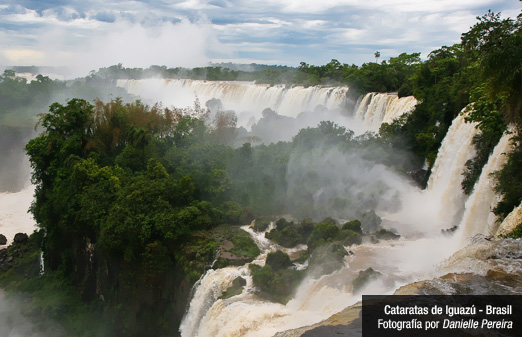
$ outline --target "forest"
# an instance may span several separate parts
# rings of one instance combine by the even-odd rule
[[[311,207],[319,180],[312,168],[300,170],[296,181],[288,181],[289,163],[307,163],[311,154],[335,150],[340,156],[358,158],[365,165],[380,164],[392,168],[408,179],[425,165],[431,170],[441,143],[453,119],[469,106],[469,121],[478,122],[479,133],[473,140],[476,156],[467,162],[462,189],[469,195],[491,152],[508,126],[512,126],[514,147],[505,166],[495,174],[496,190],[502,199],[493,211],[502,219],[522,201],[522,152],[520,132],[522,113],[522,15],[515,19],[502,19],[499,14],[488,12],[462,37],[460,43],[432,51],[426,60],[422,60],[419,53],[404,53],[381,62],[366,63],[361,66],[343,64],[335,60],[319,67],[301,62],[299,68],[267,67],[250,72],[217,66],[188,70],[155,66],[145,70],[124,68],[121,64],[101,69],[84,78],[67,83],[40,76],[30,83],[16,76],[15,70],[6,70],[0,78],[0,119],[7,129],[19,126],[15,116],[34,116],[42,106],[49,106],[48,112],[39,116],[38,127],[42,132],[28,142],[25,148],[31,164],[35,196],[31,209],[40,230],[30,238],[32,254],[27,260],[35,261],[40,245],[43,252],[46,274],[41,278],[22,279],[29,273],[24,264],[0,276],[0,285],[3,289],[31,292],[43,299],[39,307],[31,308],[33,317],[48,318],[61,322],[69,335],[109,335],[138,336],[151,331],[156,335],[176,334],[190,288],[204,270],[204,265],[214,259],[218,235],[233,239],[242,250],[237,256],[256,257],[254,241],[238,234],[237,228],[255,219],[258,226],[285,214],[292,214],[298,221],[279,220],[270,238],[283,246],[308,243],[307,257],[315,250],[343,257],[338,248],[340,243],[358,244],[362,235],[392,236],[396,234],[379,231],[380,219],[375,213],[377,195],[385,193],[382,186],[370,186],[366,196],[330,192],[321,208]],[[389,124],[383,124],[378,132],[355,136],[353,131],[327,121],[299,131],[290,141],[256,145],[243,136],[233,115],[223,111],[210,118],[208,108],[199,104],[186,108],[150,106],[117,91],[110,97],[108,89],[118,78],[143,78],[152,74],[171,78],[184,77],[209,80],[254,80],[260,83],[295,85],[347,85],[357,88],[357,93],[398,91],[399,96],[413,95],[420,102],[412,112]],[[288,258],[274,253],[263,268],[252,265],[254,280],[269,299],[285,302],[301,275],[287,273]],[[45,296],[35,289],[58,289],[69,302],[61,307],[44,301]],[[89,328],[89,322],[100,321],[96,332]],[[351,220],[340,225],[330,217]],[[415,181],[425,187],[427,175]],[[314,165],[328,165],[325,158]],[[274,117],[268,111],[263,118]]]

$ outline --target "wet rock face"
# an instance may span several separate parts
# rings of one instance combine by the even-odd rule
[[[4,248],[0,250],[0,272],[6,271],[14,267],[15,260],[23,255],[28,249],[26,244],[28,240],[28,235],[21,233],[16,234],[12,244],[8,247]],[[0,234],[0,244],[3,242],[1,237],[5,238],[6,237]],[[8,241],[5,240],[4,244]],[[18,242],[16,239],[18,236]]]
[[[18,244],[22,243],[26,243],[28,239],[28,235],[24,233],[17,233],[14,237],[13,241]]]
[[[504,220],[499,227],[494,237],[500,238],[505,237],[510,237],[514,233],[516,229],[522,225],[522,202],[518,207],[514,208],[514,209]]]
[[[426,188],[429,176],[429,172],[427,170],[421,169],[420,169],[408,172],[408,174],[412,179],[421,189],[425,189]]]

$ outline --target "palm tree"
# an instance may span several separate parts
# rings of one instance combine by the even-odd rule
[[[378,59],[379,59],[381,55],[379,51],[376,51],[374,55],[376,59],[376,63],[378,63]]]

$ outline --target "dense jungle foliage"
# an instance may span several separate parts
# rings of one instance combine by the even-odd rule
[[[315,218],[295,223],[280,221],[268,236],[285,247],[307,242],[312,263],[322,267],[321,256],[334,254],[341,257],[340,244],[358,244],[364,232],[394,239],[394,233],[379,231],[380,220],[375,213],[377,196],[386,192],[381,185],[369,185],[367,194],[352,195],[342,189],[327,191],[321,204],[314,204],[318,187],[324,178],[314,173],[314,165],[336,168],[328,155],[361,164],[361,170],[381,163],[401,174],[433,164],[440,144],[453,120],[458,114],[468,111],[467,119],[478,123],[480,133],[474,140],[477,155],[465,165],[463,189],[469,194],[488,156],[510,123],[520,135],[522,103],[522,18],[502,19],[498,14],[487,13],[462,38],[461,43],[434,50],[424,62],[417,53],[400,55],[387,61],[359,66],[343,64],[336,60],[320,67],[303,63],[297,68],[255,68],[253,72],[217,66],[187,70],[153,66],[147,70],[123,68],[121,64],[93,72],[86,78],[67,83],[40,76],[29,83],[8,69],[0,78],[0,116],[3,124],[15,125],[13,117],[22,114],[33,116],[54,99],[65,104],[52,103],[47,114],[41,115],[39,128],[44,131],[26,145],[33,171],[32,180],[36,186],[35,197],[31,210],[45,236],[38,239],[43,248],[46,270],[72,289],[80,289],[77,300],[113,310],[108,320],[122,335],[139,335],[148,332],[135,330],[131,320],[153,322],[158,334],[170,332],[167,321],[159,318],[158,312],[173,313],[149,298],[168,300],[181,293],[167,293],[165,284],[193,283],[203,271],[203,263],[212,259],[218,245],[212,239],[222,234],[223,228],[247,224],[256,217],[290,214],[300,219]],[[370,134],[355,137],[353,132],[330,122],[322,122],[316,127],[303,129],[289,141],[253,146],[247,139],[234,144],[239,132],[232,112],[220,112],[211,120],[208,111],[196,102],[193,108],[166,108],[159,105],[149,106],[122,95],[105,96],[116,78],[141,78],[151,74],[212,80],[254,80],[268,84],[280,83],[306,85],[344,84],[356,87],[362,93],[370,91],[398,91],[399,95],[414,95],[420,102],[412,113],[381,127],[378,135]],[[495,175],[497,192],[503,197],[494,212],[503,217],[520,204],[522,196],[522,150],[519,136],[515,136],[507,164]],[[288,259],[279,253],[266,268],[251,267],[263,292],[279,283],[281,291],[272,298],[282,302],[288,300],[290,286],[299,280],[300,274],[287,271]],[[256,254],[245,237],[234,236],[238,257],[250,257]],[[325,216],[355,220],[341,226]],[[132,300],[148,302],[145,308],[134,308]],[[146,284],[150,297],[143,294],[137,284]],[[258,221],[259,231],[266,229],[267,222]],[[183,275],[172,274],[173,270],[183,270]],[[406,158],[403,153],[412,153],[415,158]]]

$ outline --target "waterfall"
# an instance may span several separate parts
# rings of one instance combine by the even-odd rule
[[[426,192],[434,195],[437,200],[441,205],[438,217],[444,223],[447,229],[456,225],[461,218],[464,210],[464,204],[467,198],[463,192],[461,185],[463,178],[462,173],[465,167],[465,163],[474,156],[475,152],[472,142],[473,138],[479,131],[476,127],[477,123],[466,123],[465,118],[464,109],[453,121],[441,145],[428,182]]]
[[[383,225],[396,227],[403,236],[399,241],[382,241],[378,243],[364,243],[358,246],[344,247],[355,254],[345,257],[345,266],[331,274],[315,278],[309,274],[301,283],[294,298],[284,305],[263,300],[257,297],[248,265],[207,272],[197,289],[180,329],[182,337],[227,336],[270,336],[278,332],[314,324],[327,318],[361,299],[361,295],[353,293],[352,283],[360,271],[372,267],[384,276],[363,288],[364,294],[390,294],[403,285],[425,279],[442,293],[460,293],[446,285],[440,275],[465,272],[481,275],[491,270],[503,269],[508,278],[512,270],[509,258],[498,260],[498,266],[483,258],[483,252],[497,256],[502,243],[482,243],[461,251],[462,239],[477,233],[487,233],[494,219],[490,210],[495,205],[497,197],[491,187],[490,174],[501,168],[506,159],[505,153],[509,150],[509,137],[506,133],[495,148],[482,172],[472,195],[468,199],[461,190],[462,174],[466,161],[474,155],[472,140],[477,131],[475,123],[466,123],[462,114],[455,118],[440,148],[426,190],[422,191],[415,187],[406,184],[402,190],[403,211],[383,216]],[[369,106],[381,104],[384,98],[369,94],[363,97],[357,110],[358,118],[388,115],[389,106],[380,111]],[[241,227],[252,236],[262,253],[253,263],[264,265],[267,253],[272,250],[282,248],[248,227]],[[222,293],[238,275],[248,281],[241,294],[225,299],[219,299]],[[460,223],[458,234],[451,237],[442,236],[439,230]],[[416,232],[407,233],[408,226],[415,228]],[[522,266],[515,266],[519,276]]]
[[[190,302],[190,307],[182,321],[180,328],[181,336],[196,336],[200,328],[201,322],[209,310],[223,293],[232,283],[235,278],[241,276],[246,277],[248,267],[227,267],[215,270],[212,269],[208,270],[197,287],[193,297]]]
[[[269,108],[282,115],[293,117],[304,111],[312,111],[318,106],[323,106],[330,110],[343,109],[347,100],[348,87],[334,87],[312,86],[308,87],[296,86],[257,84],[253,82],[239,81],[208,81],[184,79],[156,79],[128,80],[118,80],[116,85],[125,88],[129,93],[149,99],[155,102],[162,101],[165,105],[183,107],[192,105],[196,97],[203,103],[213,98],[221,100],[224,110],[233,110],[239,113],[247,111],[254,112],[258,117],[265,108]]]
[[[467,197],[462,190],[461,183],[463,178],[462,173],[465,168],[466,161],[474,156],[474,148],[472,142],[473,137],[478,131],[475,127],[476,123],[466,123],[464,114],[460,114],[453,121],[441,145],[428,182],[427,188],[423,191],[416,188],[402,189],[401,198],[404,207],[397,213],[384,215],[386,219],[408,225],[397,225],[403,233],[422,232],[423,234],[438,235],[442,229],[447,229],[459,224],[463,214]]]
[[[360,271],[371,267],[384,274],[384,278],[367,284],[362,292],[368,294],[391,294],[397,287],[431,275],[434,265],[441,260],[450,256],[454,249],[439,250],[441,237],[413,240],[383,241],[377,244],[371,243],[347,247],[355,254],[345,257],[345,267],[332,273],[318,278],[306,277],[296,291],[296,296],[285,305],[257,298],[248,266],[232,267],[207,272],[190,304],[190,308],[181,325],[180,332],[183,337],[251,336],[272,336],[277,332],[309,325],[323,320],[360,300],[362,293],[352,294],[352,283]],[[232,282],[238,276],[245,278],[248,282],[241,294],[227,299],[219,299],[222,293]],[[255,263],[264,262],[268,250],[264,251]],[[271,249],[276,248],[272,242]]]
[[[6,236],[9,241],[10,241],[14,238],[15,234],[21,232],[30,235],[36,228],[36,224],[32,216],[28,211],[29,208],[33,199],[34,189],[32,185],[18,192],[11,193],[7,192],[0,192],[0,233]]]
[[[498,198],[494,190],[491,175],[492,173],[501,169],[507,159],[506,153],[509,152],[511,144],[510,142],[511,134],[507,131],[502,137],[490,156],[487,163],[484,167],[471,195],[465,205],[465,212],[459,226],[458,234],[463,242],[473,235],[480,234],[489,235],[496,220],[496,216],[491,212],[498,202]]]
[[[396,93],[367,93],[356,108],[355,117],[358,121],[363,121],[370,131],[377,131],[382,123],[390,123],[401,115],[412,111],[417,103],[416,99],[412,96],[410,96],[399,98]]]

